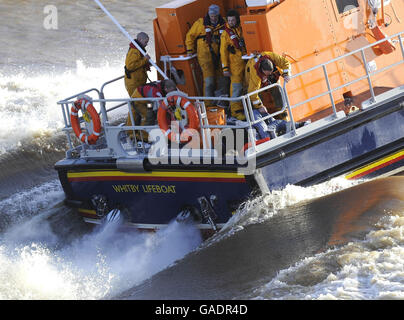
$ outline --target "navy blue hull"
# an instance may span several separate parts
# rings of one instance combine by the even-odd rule
[[[281,149],[260,157],[257,161],[269,189],[283,189],[287,184],[304,185],[310,185],[322,182],[334,177],[342,175],[385,157],[404,148],[404,122],[403,97],[375,109],[362,111],[356,114],[351,115],[345,120],[318,132],[287,145]],[[350,178],[372,178],[396,169],[402,166],[402,159],[399,154],[393,160],[382,166],[374,166],[372,170],[365,171],[367,174],[359,174]]]
[[[215,197],[213,209],[217,215],[215,224],[223,224],[232,216],[240,203],[246,200],[256,188],[243,176],[227,172],[154,172],[138,174],[125,172],[115,169],[87,169],[81,170],[65,167],[63,171],[59,171],[61,181],[65,181],[65,191],[67,195],[68,203],[76,203],[82,215],[88,218],[98,219],[97,212],[91,200],[95,195],[107,197],[109,209],[116,208],[125,214],[126,221],[130,223],[145,225],[145,228],[169,223],[185,208],[192,208],[200,211],[200,204],[197,198],[204,197],[210,201],[211,196]],[[202,217],[199,211],[199,217],[202,223]]]

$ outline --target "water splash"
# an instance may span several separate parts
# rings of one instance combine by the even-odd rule
[[[0,202],[0,230],[5,230],[23,221],[38,215],[42,210],[46,210],[61,202],[64,198],[64,194],[59,181],[58,180],[54,180],[27,190],[22,190],[5,199]],[[45,193],[47,196],[43,197]],[[24,233],[27,234],[28,230]]]
[[[385,216],[376,224],[376,230],[371,231],[363,241],[351,242],[340,248],[331,249],[326,252],[305,259],[290,268],[280,271],[278,275],[267,284],[256,289],[249,295],[249,299],[277,299],[286,300],[290,299],[311,300],[394,299],[404,299],[404,211],[396,211],[384,212]]]
[[[74,219],[67,217],[62,223],[52,224],[52,219],[66,209],[62,206],[55,205],[63,199],[63,192],[56,181],[17,194],[10,198],[0,202],[1,216],[8,216],[7,227],[0,237],[0,299],[102,299],[111,297],[139,283],[173,263],[198,246],[202,240],[198,230],[190,225],[181,225],[175,222],[155,234],[146,234],[135,231],[123,233],[117,224],[96,227],[93,231],[66,243],[56,228],[69,228],[66,224],[71,224]],[[42,197],[45,192],[47,197]]]
[[[276,190],[255,198],[249,200],[242,204],[234,216],[225,224],[220,233],[209,241],[212,242],[219,240],[243,229],[248,225],[259,223],[269,220],[272,217],[280,210],[291,206],[313,200],[354,186],[362,182],[358,180],[354,181],[348,180],[343,177],[337,177],[320,184],[308,187],[303,187],[292,185],[287,185],[283,190]]]
[[[7,75],[0,73],[0,94],[2,98],[0,102],[0,154],[19,146],[28,138],[35,138],[53,134],[61,129],[64,124],[60,106],[57,105],[57,101],[91,88],[100,88],[104,82],[123,75],[121,68],[111,67],[109,63],[105,62],[96,67],[89,67],[79,60],[76,64],[76,69],[58,73],[53,73],[29,75],[23,72],[17,74]],[[128,96],[122,80],[113,85],[106,91],[107,97],[120,98]]]
[[[181,258],[200,244],[201,238],[197,230],[190,226],[180,225],[174,222],[169,227],[154,234],[143,234],[136,232],[122,233],[117,230],[118,225],[109,225],[103,228],[98,228],[91,233],[59,249],[60,244],[55,245],[46,235],[52,232],[43,219],[34,232],[30,231],[31,236],[29,241],[23,241],[22,237],[11,242],[11,238],[6,238],[0,246],[0,299],[101,299],[110,298],[138,284]],[[21,234],[34,225],[30,222],[15,229]],[[8,234],[16,235],[14,231]],[[32,239],[35,232],[36,236]]]

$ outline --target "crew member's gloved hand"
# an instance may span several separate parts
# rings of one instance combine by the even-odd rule
[[[283,77],[285,82],[288,83],[290,80],[291,79],[289,75],[284,75]]]

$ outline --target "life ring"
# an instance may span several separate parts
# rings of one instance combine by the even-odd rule
[[[186,97],[179,95],[172,95],[167,97],[162,101],[160,106],[158,110],[157,118],[158,122],[160,128],[163,132],[171,141],[184,143],[190,141],[193,137],[183,133],[188,129],[199,130],[200,124],[198,113],[195,107]],[[185,111],[187,115],[188,119],[188,125],[183,127],[185,130],[176,134],[170,129],[170,125],[171,119],[167,115],[170,108],[178,107]]]
[[[74,132],[81,142],[88,144],[95,144],[99,137],[101,132],[101,123],[100,118],[96,110],[89,100],[82,98],[75,101],[71,109],[71,113],[70,118],[72,127]],[[93,133],[89,136],[83,133],[80,124],[78,114],[78,110],[82,110],[83,116],[86,122],[92,122],[93,129]],[[89,119],[88,114],[90,117]]]

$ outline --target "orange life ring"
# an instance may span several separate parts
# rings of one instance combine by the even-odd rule
[[[382,51],[383,54],[389,54],[393,52],[396,49],[394,45],[391,41],[392,40],[387,40],[378,44],[378,48]],[[379,26],[377,26],[371,29],[371,30],[376,40],[377,41],[388,38],[387,37],[387,35],[381,30]]]
[[[178,95],[173,95],[164,99],[161,104],[158,110],[157,118],[158,122],[160,128],[163,132],[171,141],[176,142],[182,142],[182,143],[190,141],[192,137],[183,133],[188,129],[192,129],[199,130],[200,124],[198,113],[194,105],[185,97]],[[188,126],[186,126],[184,131],[180,133],[180,138],[171,131],[169,122],[171,121],[167,115],[170,107],[180,107],[181,109],[186,111],[188,119]]]
[[[96,110],[93,106],[90,101],[89,101],[84,98],[75,101],[71,109],[71,116],[70,114],[71,125],[76,135],[82,143],[91,144],[95,144],[99,137],[101,132],[101,123],[100,118]],[[89,136],[83,133],[80,124],[78,114],[78,110],[82,110],[83,116],[88,113],[91,118],[87,121],[91,121],[93,125],[93,133]]]

